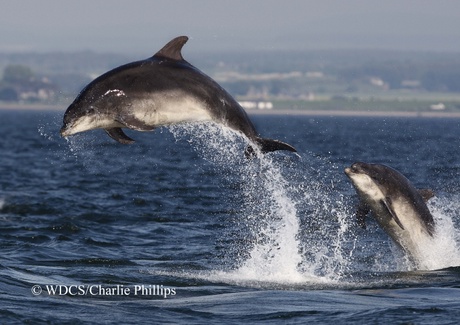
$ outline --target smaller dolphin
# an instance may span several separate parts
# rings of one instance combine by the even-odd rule
[[[434,195],[431,190],[418,190],[400,173],[394,169],[384,165],[358,162],[345,169],[345,174],[349,177],[359,196],[360,202],[357,212],[357,220],[359,225],[365,228],[365,218],[370,211],[378,223],[391,238],[409,257],[413,263],[419,264],[423,258],[420,246],[432,238],[435,230],[434,220],[425,202]]]
[[[211,121],[221,124],[243,134],[264,153],[279,150],[297,151],[290,145],[277,140],[261,138],[244,110],[234,98],[212,79],[186,61],[181,54],[181,49],[188,39],[185,35],[173,39],[154,55],[148,59],[127,64],[109,71],[95,79],[84,88],[65,112],[62,127],[60,132],[63,137],[98,128],[104,129],[110,137],[123,144],[135,142],[123,132],[122,127],[140,131],[152,131],[156,127],[188,122]],[[250,145],[246,151],[246,155],[254,155],[254,150]]]

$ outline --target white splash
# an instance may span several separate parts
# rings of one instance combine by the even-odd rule
[[[457,195],[452,197],[435,197],[429,201],[428,206],[435,220],[436,228],[433,240],[426,243],[421,243],[421,249],[423,252],[423,258],[421,265],[421,270],[432,270],[441,269],[454,266],[460,266],[460,234],[453,220],[454,218],[458,219],[459,203],[460,201]]]
[[[302,242],[300,234],[301,229],[299,221],[297,204],[303,204],[304,197],[295,193],[305,191],[302,184],[292,184],[284,177],[282,165],[275,159],[284,153],[260,154],[255,159],[244,159],[244,149],[250,143],[245,137],[227,128],[209,123],[185,125],[169,128],[177,140],[185,137],[204,158],[220,167],[231,168],[231,176],[239,178],[240,197],[244,198],[242,204],[238,222],[244,225],[249,232],[248,238],[243,238],[244,243],[237,248],[240,252],[235,269],[228,271],[214,271],[206,277],[231,283],[262,283],[283,284],[332,283],[336,281],[335,262],[330,262],[330,274],[334,273],[334,277],[316,274],[317,268],[322,266],[322,250],[325,244],[319,250],[317,258],[311,263],[305,262],[303,251],[310,249],[309,243]],[[336,243],[335,249],[340,251],[340,245]],[[339,231],[346,232],[346,226]],[[340,236],[333,236],[340,242]]]
[[[54,139],[53,135],[47,132],[47,126],[43,125],[39,125],[41,126],[38,126],[38,131],[40,135],[41,136],[50,141],[53,141]]]
[[[248,183],[245,187],[246,197],[250,199],[249,213],[255,218],[261,218],[262,226],[257,228],[256,242],[249,254],[250,258],[243,263],[237,272],[240,277],[267,281],[303,281],[303,275],[299,271],[299,267],[302,262],[302,257],[300,253],[300,244],[298,240],[299,224],[295,202],[289,196],[287,192],[288,184],[281,174],[281,170],[271,160],[269,156],[259,157],[259,167],[261,171],[257,177],[245,178]],[[254,204],[261,204],[265,206],[260,212],[260,207],[254,207]]]

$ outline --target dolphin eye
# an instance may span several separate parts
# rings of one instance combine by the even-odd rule
[[[94,106],[90,106],[85,109],[85,114],[94,114],[96,112],[96,108]]]

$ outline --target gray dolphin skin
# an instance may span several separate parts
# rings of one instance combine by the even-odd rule
[[[365,228],[365,218],[370,211],[378,223],[394,242],[402,248],[413,263],[418,264],[422,258],[421,245],[431,239],[434,233],[435,225],[433,218],[425,202],[434,195],[431,190],[417,190],[406,177],[394,169],[384,165],[358,162],[345,169],[345,173],[350,179],[360,198],[360,202],[357,213],[357,220],[359,225]]]
[[[244,110],[233,97],[212,79],[186,61],[180,51],[189,38],[185,36],[180,36],[172,40],[153,56],[145,60],[130,63],[111,70],[95,79],[84,88],[65,112],[63,123],[60,133],[64,137],[89,130],[100,128],[104,129],[110,137],[123,144],[135,142],[123,132],[122,127],[140,131],[151,131],[158,127],[187,122],[212,121],[223,125],[243,134],[258,146],[263,153],[279,150],[297,151],[290,145],[277,140],[261,138]],[[254,154],[254,150],[250,145],[245,154]]]

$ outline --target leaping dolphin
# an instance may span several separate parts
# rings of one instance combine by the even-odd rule
[[[432,238],[435,230],[435,222],[425,202],[434,195],[431,190],[417,190],[406,177],[394,169],[384,165],[358,162],[345,169],[345,173],[350,179],[360,198],[360,202],[357,213],[358,224],[365,228],[365,218],[371,210],[377,222],[392,239],[396,244],[400,246],[415,264],[420,264],[422,257],[420,246]]]
[[[186,61],[181,54],[181,50],[189,38],[184,35],[172,40],[153,56],[145,60],[129,63],[109,71],[95,79],[84,88],[65,112],[60,134],[64,137],[89,130],[100,128],[104,129],[110,137],[123,144],[135,142],[123,132],[122,127],[140,131],[152,131],[155,127],[164,126],[185,122],[206,121],[214,121],[243,134],[258,146],[263,153],[279,150],[285,150],[296,152],[295,148],[283,142],[259,137],[257,131],[244,110],[233,97],[211,78]],[[254,150],[250,145],[245,154],[253,154]]]

